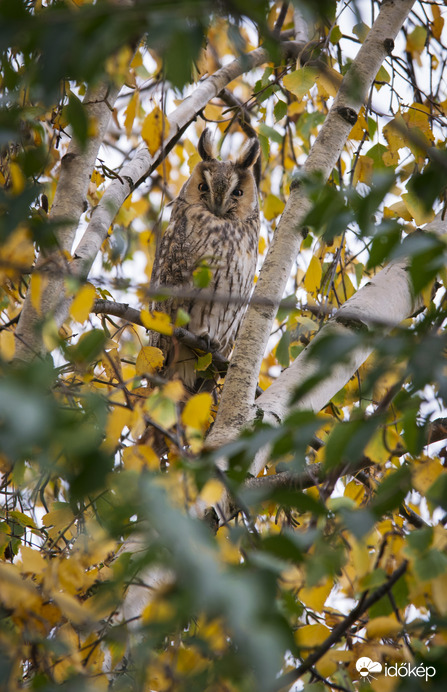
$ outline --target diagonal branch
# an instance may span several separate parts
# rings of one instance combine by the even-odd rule
[[[274,688],[275,691],[279,691],[289,687],[314,665],[318,662],[321,658],[333,645],[339,641],[342,637],[355,622],[364,613],[373,605],[390,592],[395,583],[401,578],[406,571],[409,563],[405,560],[390,576],[387,581],[367,597],[367,592],[364,593],[356,607],[352,610],[346,618],[336,626],[329,637],[311,654],[307,658],[300,666],[279,678]]]

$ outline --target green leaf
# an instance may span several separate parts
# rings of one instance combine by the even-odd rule
[[[37,527],[33,519],[25,514],[17,510],[14,510],[8,513],[9,518],[13,519],[16,522],[21,526],[25,528],[28,527],[33,528],[37,528]]]
[[[283,140],[283,136],[279,132],[273,128],[264,124],[265,123],[260,123],[259,128],[259,133],[268,139],[274,141],[279,144],[282,144]]]
[[[299,98],[301,98],[309,91],[311,87],[315,85],[316,78],[318,75],[318,69],[311,67],[304,67],[284,76],[283,81],[285,88]]]
[[[414,569],[418,577],[423,581],[430,581],[446,573],[447,571],[447,556],[439,551],[440,550],[433,549],[426,554],[419,557],[414,562]]]
[[[79,365],[84,366],[92,364],[102,351],[106,341],[106,337],[103,331],[98,329],[94,329],[81,336],[77,344],[66,348],[66,354],[71,360]]]
[[[395,471],[393,471],[384,478],[378,487],[376,495],[373,499],[370,506],[375,515],[378,519],[387,513],[395,509],[400,505],[411,488],[411,472],[408,465],[403,465]]]
[[[68,105],[66,107],[66,111],[67,117],[73,129],[74,136],[78,141],[80,145],[84,148],[87,142],[88,134],[88,121],[83,104],[76,95],[70,92]]]
[[[212,361],[212,353],[208,353],[204,355],[197,358],[197,361],[195,366],[195,370],[200,372],[204,371],[211,365]]]
[[[361,539],[373,529],[375,524],[375,519],[373,513],[367,509],[349,510],[342,507],[339,512],[346,527],[357,539]]]
[[[330,34],[330,42],[334,45],[338,44],[343,35],[338,25],[335,25],[332,30]]]
[[[289,366],[290,362],[289,345],[290,347],[290,332],[286,330],[283,334],[276,348],[276,357],[279,363],[283,368],[287,368]]]
[[[435,482],[431,485],[426,494],[427,499],[436,506],[439,506],[447,512],[447,474],[444,473],[439,476]]]
[[[362,457],[365,447],[374,434],[379,424],[378,420],[371,418],[338,423],[331,432],[327,441],[325,452],[325,466],[329,469],[338,467],[342,464],[353,465]]]
[[[281,100],[278,100],[274,107],[273,113],[274,115],[275,122],[279,121],[287,115],[287,103]]]
[[[202,265],[193,271],[193,282],[195,287],[200,288],[206,288],[210,283],[212,279],[212,272],[210,268],[206,265]]]
[[[433,541],[434,532],[433,527],[424,527],[424,528],[416,530],[411,531],[407,537],[407,542],[412,551],[419,555],[425,553],[429,548]]]

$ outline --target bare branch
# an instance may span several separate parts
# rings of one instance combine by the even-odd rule
[[[392,573],[386,582],[382,585],[368,597],[365,591],[356,607],[350,612],[348,616],[334,628],[330,636],[299,666],[294,670],[287,673],[280,678],[273,689],[279,691],[291,685],[297,680],[306,672],[313,667],[332,646],[337,643],[362,614],[366,612],[369,608],[390,592],[395,583],[401,578],[408,568],[408,563],[405,559],[402,564]]]

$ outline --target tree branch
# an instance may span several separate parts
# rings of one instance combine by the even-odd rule
[[[306,672],[337,642],[356,621],[359,617],[384,596],[389,593],[394,585],[404,575],[409,563],[405,560],[390,576],[386,582],[382,585],[368,597],[366,596],[368,592],[364,592],[357,605],[341,623],[335,627],[330,636],[299,666],[294,670],[287,673],[280,678],[273,689],[278,692],[286,687],[287,688],[295,682]]]
[[[173,330],[173,337],[183,344],[195,351],[199,351],[212,354],[212,363],[219,374],[224,374],[228,366],[228,361],[220,352],[211,350],[207,341],[183,328],[178,327]],[[92,312],[96,314],[107,314],[115,316],[132,323],[144,327],[141,317],[141,312],[125,303],[117,303],[113,301],[103,300],[96,300],[93,307]]]
[[[62,303],[61,298],[65,293],[63,275],[70,270],[67,256],[71,251],[80,217],[85,210],[85,203],[88,187],[99,149],[104,139],[116,99],[121,88],[111,81],[101,83],[88,89],[83,101],[84,110],[88,121],[95,124],[94,132],[90,135],[84,149],[73,136],[67,151],[61,162],[61,170],[52,206],[48,218],[61,224],[55,232],[57,249],[49,253],[43,250],[38,258],[34,271],[46,276],[52,275],[46,286],[42,291],[39,314],[31,304],[31,292],[28,290],[16,332],[16,358],[28,361],[45,350],[39,325],[42,316],[56,312],[56,318],[60,326],[64,318],[60,315]],[[133,0],[117,0],[118,5],[129,6],[133,4]],[[59,278],[54,276],[55,268],[59,270]]]

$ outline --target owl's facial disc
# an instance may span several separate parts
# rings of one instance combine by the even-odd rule
[[[238,189],[239,178],[237,174],[232,170],[229,176],[227,171],[222,166],[222,170],[211,172],[213,171],[205,169],[203,172],[205,182],[208,187],[204,200],[211,212],[216,216],[223,217],[235,209],[235,195],[233,195],[234,189]]]

